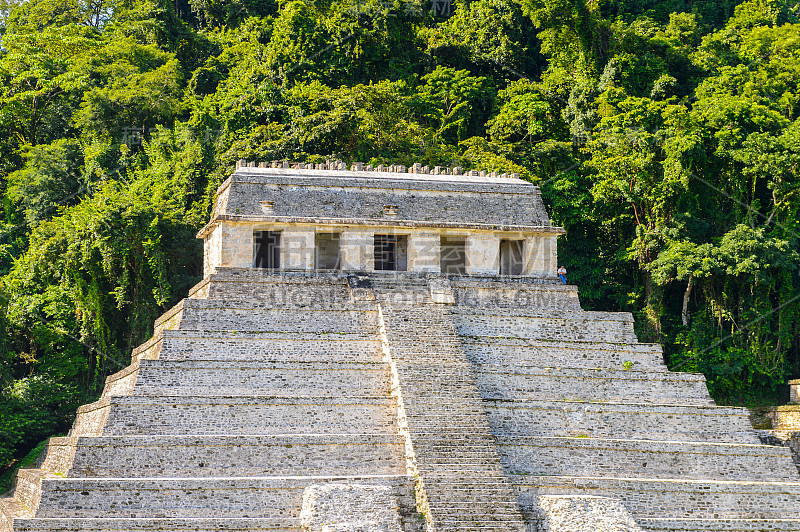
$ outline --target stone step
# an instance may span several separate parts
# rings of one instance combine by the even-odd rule
[[[443,437],[449,435],[468,435],[476,432],[489,431],[489,425],[486,419],[479,416],[483,413],[479,410],[472,411],[457,404],[449,405],[439,405],[428,414],[414,412],[408,414],[408,410],[412,405],[407,403],[406,418],[410,432],[415,436],[419,433],[429,433],[438,431]]]
[[[660,405],[637,403],[601,403],[554,401],[524,402],[504,401],[486,401],[486,408],[492,430],[497,435],[575,437],[685,441],[755,444],[761,443],[751,426],[746,409],[740,408],[708,406]]]
[[[414,272],[400,271],[377,271],[371,273],[368,278],[370,285],[375,286],[396,287],[401,288],[405,286],[422,286],[427,287],[428,283],[427,274]]]
[[[432,512],[435,517],[444,520],[459,521],[465,523],[495,522],[495,524],[507,522],[518,522],[522,520],[516,503],[508,505],[498,503],[490,498],[481,500],[469,500],[459,501],[455,505],[449,497],[440,501],[433,499],[429,499],[429,503],[438,505],[436,510]]]
[[[23,475],[39,476],[41,485],[41,498],[35,515],[39,518],[297,518],[301,509],[303,490],[311,484],[324,484],[333,482],[378,484],[391,486],[400,503],[401,508],[413,509],[415,505],[413,490],[413,479],[407,476],[389,476],[373,475],[350,477],[300,477],[296,476],[272,477],[145,478],[63,478],[37,470],[24,470]]]
[[[380,361],[382,357],[380,341],[376,332],[359,331],[347,333],[303,332],[249,332],[233,330],[221,331],[187,330],[165,330],[133,351],[132,359],[195,360],[252,361],[271,360],[288,362],[295,361],[343,361],[360,362]]]
[[[350,303],[350,298],[347,276],[339,274],[323,274],[319,272],[283,272],[279,274],[257,269],[241,269],[235,270],[224,268],[218,268],[216,273],[203,280],[190,291],[190,297],[195,298],[239,299],[256,300],[280,304],[335,304]]]
[[[128,396],[106,398],[79,408],[71,436],[201,434],[259,435],[284,434],[396,434],[396,400],[391,397],[330,397],[210,396],[206,397]]]
[[[525,522],[513,519],[514,516],[509,516],[509,519],[499,524],[495,521],[476,516],[468,520],[460,520],[444,519],[437,522],[436,530],[440,530],[452,532],[473,532],[477,531],[484,532],[526,532],[530,530]]]
[[[465,501],[447,508],[441,508],[435,514],[435,518],[444,521],[467,523],[474,522],[495,522],[493,523],[509,521],[516,522],[522,521],[520,515],[517,511],[518,504],[503,505],[498,508],[492,500],[483,500],[484,505],[477,505],[472,501]]]
[[[476,470],[483,466],[483,464],[498,465],[501,463],[496,451],[489,448],[475,447],[476,450],[467,450],[451,452],[429,448],[423,444],[414,447],[414,453],[420,460],[426,462],[418,466],[433,474],[437,472],[444,464],[460,464],[461,470]],[[500,476],[503,474],[501,468],[497,467],[494,472]],[[449,471],[442,469],[442,475],[449,475]],[[490,471],[486,475],[493,475]]]
[[[565,314],[559,312],[527,311],[523,309],[476,309],[457,307],[453,309],[453,318],[460,334],[468,336],[493,336],[575,341],[598,341],[636,343],[637,339],[633,327],[633,320],[630,313],[588,312],[570,312]]]
[[[429,481],[437,480],[454,481],[461,479],[467,474],[483,477],[487,480],[505,480],[505,475],[502,471],[500,464],[492,461],[481,462],[471,461],[460,461],[452,460],[451,462],[441,461],[443,462],[430,461],[424,472],[425,478]],[[430,468],[435,466],[435,470]]]
[[[482,532],[488,528],[495,527],[504,527],[500,529],[510,532],[517,530],[525,532],[526,528],[518,528],[524,521],[518,511],[498,509],[494,511],[484,511],[471,505],[467,504],[463,506],[454,506],[448,511],[433,512],[436,530],[471,530],[475,532]]]
[[[418,345],[414,345],[410,342],[403,346],[393,349],[392,355],[392,359],[398,362],[406,362],[414,364],[426,363],[433,364],[450,364],[453,357],[454,353],[463,352],[459,346],[446,344],[437,342],[435,338],[419,338],[414,342],[418,342]]]
[[[467,508],[469,513],[506,513],[518,511],[518,502],[512,498],[505,499],[512,491],[510,485],[484,486],[470,486],[462,489],[453,484],[445,483],[435,480],[426,483],[426,498],[430,501],[446,502],[448,504],[440,506],[442,512],[451,511],[455,508]]]
[[[260,395],[375,396],[388,394],[390,390],[388,367],[386,363],[368,362],[357,363],[351,362],[256,362],[244,361],[233,364],[229,361],[161,361],[142,360],[135,366],[108,377],[104,395],[193,395],[197,396],[214,395]]]
[[[389,304],[400,301],[405,302],[405,296],[411,296],[415,298],[419,298],[426,303],[430,303],[430,289],[427,281],[413,282],[396,282],[388,280],[381,280],[371,279],[370,284],[372,289],[378,298],[385,304]]]
[[[419,453],[414,452],[417,460],[426,462],[421,466],[429,475],[458,478],[460,474],[467,471],[474,472],[481,471],[487,481],[503,477],[502,469],[498,467],[501,463],[497,456],[485,456],[481,457],[469,455],[464,453],[439,453],[426,451],[422,448]]]
[[[506,484],[507,480],[499,463],[477,464],[464,463],[448,464],[439,464],[434,462],[424,463],[417,461],[417,470],[429,483],[434,481],[451,485],[461,486],[468,490],[484,485],[492,488]],[[468,483],[464,480],[469,475],[476,479]]]
[[[563,367],[517,367],[504,369],[481,367],[477,373],[478,385],[484,398],[522,401],[553,400],[582,401],[600,401],[675,404],[714,405],[714,401],[710,398],[704,376],[700,374],[660,372],[617,369],[587,369]]]
[[[490,463],[495,464],[500,462],[497,452],[490,450],[478,450],[474,451],[466,450],[462,450],[452,451],[427,448],[427,446],[421,446],[421,449],[415,449],[415,456],[419,458],[424,458],[428,464],[436,464],[438,468],[444,464],[460,464],[466,467],[469,464],[474,463],[478,464],[483,463]]]
[[[455,438],[459,438],[474,433],[490,432],[490,427],[486,420],[480,418],[480,412],[456,411],[455,408],[450,411],[438,409],[430,414],[406,414],[409,430],[413,438],[422,433],[439,432],[441,438],[451,441]]]
[[[567,314],[554,313],[552,309],[508,307],[480,307],[452,306],[445,311],[452,314],[456,320],[488,317],[511,318],[534,318],[577,319],[593,321],[621,323],[633,323],[633,316],[630,312],[600,311],[570,310]]]
[[[460,437],[456,437],[450,440],[441,443],[420,441],[414,437],[415,449],[415,454],[419,456],[424,455],[432,459],[441,460],[445,460],[449,458],[456,460],[478,460],[489,459],[500,460],[495,447],[489,442],[468,443],[463,445],[459,445]]]
[[[560,280],[556,280],[557,284],[551,279],[526,277],[488,277],[481,279],[472,275],[467,277],[458,277],[450,276],[450,284],[454,293],[456,304],[460,306],[482,308],[525,308],[567,310],[581,311],[577,287],[573,285],[562,285]]]
[[[17,519],[14,523],[14,532],[180,532],[301,532],[300,519],[288,518],[141,518],[52,518]]]
[[[444,328],[455,334],[455,330],[452,318],[453,306],[428,303],[417,307],[411,308],[404,306],[381,305],[381,311],[385,320],[392,320],[392,324],[396,326],[390,331],[404,334],[415,329],[413,323],[421,324],[418,320],[422,320],[432,327],[441,329]]]
[[[498,366],[503,368],[521,365],[529,365],[541,367],[606,368],[622,369],[629,366],[635,369],[666,371],[661,348],[658,344],[545,340],[539,339],[490,336],[465,336],[461,337],[467,356],[473,363]]]
[[[118,436],[69,438],[52,438],[49,443],[48,456],[41,468],[71,477],[165,477],[272,476],[306,475],[311,476],[356,476],[365,474],[402,475],[406,473],[404,439],[395,435],[349,434],[328,435],[214,436]]]
[[[154,334],[165,329],[202,329],[265,332],[283,332],[356,333],[367,331],[377,331],[377,309],[372,305],[357,304],[339,305],[332,308],[324,306],[319,307],[313,306],[279,307],[254,301],[211,300],[205,299],[185,299],[174,308],[171,314],[156,322]]]
[[[417,469],[425,478],[427,482],[439,481],[451,484],[463,479],[465,475],[471,475],[482,478],[487,482],[504,482],[506,479],[499,464],[491,463],[471,463],[467,462],[441,463],[432,462],[427,463],[426,467]]]
[[[415,444],[424,444],[433,449],[441,449],[451,452],[459,449],[468,450],[474,450],[478,448],[490,450],[494,449],[496,437],[489,432],[465,432],[453,433],[452,437],[449,433],[438,431],[413,430],[413,438]]]
[[[520,516],[516,513],[481,514],[477,512],[471,514],[468,512],[469,508],[460,508],[451,513],[443,514],[439,519],[434,518],[435,530],[450,531],[463,531],[482,532],[486,531],[519,532],[526,532],[529,530]]]
[[[434,525],[436,530],[448,531],[481,532],[489,531],[506,532],[526,532],[530,530],[518,512],[482,513],[478,511],[471,511],[471,507],[457,507],[448,512],[440,512],[434,516]]]
[[[483,477],[475,480],[465,479],[464,475],[443,475],[437,476],[427,469],[424,474],[431,474],[431,478],[425,481],[426,490],[431,486],[439,486],[440,490],[448,489],[457,493],[462,492],[468,492],[477,490],[492,494],[492,496],[505,493],[511,495],[515,489],[506,475],[502,475],[494,477]],[[504,502],[514,502],[517,500],[515,496]]]
[[[385,309],[385,305],[406,306],[418,306],[431,303],[430,290],[426,288],[389,289],[375,288],[372,291]]]
[[[590,477],[608,476],[606,477],[714,480],[750,480],[798,482],[800,477],[791,459],[790,449],[772,446],[711,443],[695,443],[641,440],[623,440],[580,438],[498,437],[498,449],[506,470],[514,474]]]
[[[797,532],[800,528],[800,520],[788,519],[675,519],[653,518],[637,518],[637,523],[642,529],[655,532]]]
[[[474,379],[460,379],[456,378],[448,379],[446,374],[438,374],[436,379],[424,380],[420,378],[413,381],[413,385],[404,386],[404,390],[413,390],[414,394],[408,393],[406,404],[420,404],[442,402],[441,408],[447,406],[450,412],[457,408],[468,408],[472,411],[482,411],[480,390],[474,385]],[[469,387],[465,385],[471,380],[474,386]],[[435,405],[430,408],[439,408]]]
[[[429,284],[427,278],[411,276],[407,273],[399,272],[394,272],[383,277],[379,274],[370,276],[369,280],[369,284],[372,289],[387,292],[405,292],[410,291],[425,292],[429,292]]]
[[[619,499],[637,520],[644,518],[759,519],[800,519],[800,482],[774,482],[718,481],[678,479],[666,480],[617,478],[546,476],[542,477],[510,475],[521,497],[534,498],[539,495],[575,495],[609,497]]]

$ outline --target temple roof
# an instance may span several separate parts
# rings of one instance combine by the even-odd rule
[[[510,176],[472,172],[464,174],[458,169],[394,166],[362,169],[363,165],[353,165],[349,170],[342,164],[269,167],[239,163],[234,173],[219,187],[211,225],[219,220],[228,220],[328,224],[348,224],[482,228],[563,233],[563,229],[552,226],[541,198],[539,187],[521,179],[514,173]]]

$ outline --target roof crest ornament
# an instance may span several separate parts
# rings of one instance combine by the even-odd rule
[[[484,170],[465,170],[459,166],[450,167],[442,166],[429,167],[417,162],[409,167],[402,165],[389,165],[379,164],[375,166],[358,162],[352,162],[348,168],[348,163],[338,160],[334,161],[328,160],[324,163],[313,163],[293,162],[286,160],[263,161],[259,162],[240,159],[235,164],[235,169],[246,168],[277,168],[301,170],[332,170],[356,172],[379,172],[402,173],[433,175],[460,175],[486,177],[495,177],[515,179],[520,179],[520,173],[510,173],[488,172]]]

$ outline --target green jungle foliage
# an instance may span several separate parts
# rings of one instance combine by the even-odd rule
[[[214,191],[239,159],[321,161],[446,165],[518,173],[541,186],[553,220],[567,229],[558,251],[587,308],[633,312],[641,341],[662,342],[670,369],[705,373],[711,392],[720,403],[753,404],[783,401],[787,379],[800,377],[800,260],[800,4],[789,0],[280,0],[0,0],[0,306],[0,469],[9,467],[47,436],[69,428],[76,406],[99,395],[105,376],[126,366],[131,348],[148,339],[154,318],[181,299],[201,275],[201,245],[193,236],[209,217]]]

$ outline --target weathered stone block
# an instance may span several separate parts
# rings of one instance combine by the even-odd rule
[[[610,498],[603,497],[559,495],[555,496],[540,495],[537,501],[542,517],[538,528],[539,532],[644,532],[636,524],[631,515],[620,501]]]
[[[304,490],[302,507],[300,518],[303,532],[402,532],[402,526],[397,499],[391,487],[387,486],[362,484],[337,483],[335,484],[317,484],[309,486]]]

